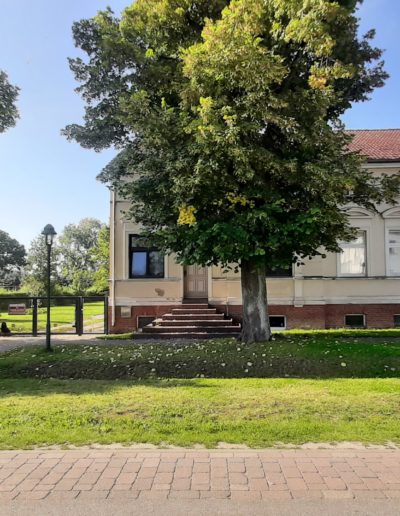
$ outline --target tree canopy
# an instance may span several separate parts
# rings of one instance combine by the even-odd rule
[[[94,250],[98,243],[99,235],[103,225],[99,220],[91,218],[86,218],[81,220],[78,224],[70,224],[65,227],[58,241],[60,258],[59,263],[60,277],[63,283],[71,288],[74,294],[83,294],[93,285],[94,277],[98,267],[98,263],[94,254]]]
[[[108,288],[108,260],[109,236],[108,227],[97,219],[91,218],[85,218],[76,224],[68,224],[53,243],[51,255],[52,260],[51,267],[52,273],[51,282],[53,295],[59,294],[82,295],[97,294],[106,292]],[[24,288],[29,291],[31,295],[42,295],[46,293],[47,283],[47,248],[43,237],[40,233],[31,243],[27,257],[27,262],[24,272]]]
[[[19,117],[18,110],[16,106],[16,101],[18,96],[19,88],[10,84],[7,74],[4,71],[0,70],[0,134],[11,127],[15,126],[16,121]]]
[[[377,178],[361,167],[362,157],[348,151],[349,137],[339,119],[353,102],[364,101],[374,89],[383,85],[386,78],[380,50],[372,45],[373,30],[359,39],[356,0],[137,0],[117,19],[110,9],[75,24],[73,30],[76,45],[87,53],[87,60],[73,58],[70,63],[86,105],[84,124],[67,126],[64,133],[84,146],[98,150],[114,145],[124,151],[102,173],[101,177],[132,203],[131,216],[165,252],[174,252],[180,262],[241,267],[244,310],[244,341],[259,340],[270,336],[266,315],[265,268],[276,268],[330,251],[339,251],[338,240],[349,240],[355,234],[342,207],[349,202],[372,209],[382,201],[394,202],[399,188],[399,177]]]
[[[24,246],[15,239],[10,236],[7,232],[0,230],[0,285],[7,287],[16,287],[19,285],[21,278],[21,268],[24,266],[26,253]]]

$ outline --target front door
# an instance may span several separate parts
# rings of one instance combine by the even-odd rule
[[[184,267],[184,297],[187,299],[204,299],[208,297],[208,269],[199,265],[192,265]]]

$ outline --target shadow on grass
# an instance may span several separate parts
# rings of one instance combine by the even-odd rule
[[[136,343],[70,345],[55,348],[54,353],[46,353],[42,347],[31,347],[0,354],[0,397],[6,393],[2,386],[5,381],[19,392],[29,393],[26,386],[39,392],[45,384],[53,392],[70,392],[77,393],[110,390],[124,382],[130,385],[151,385],[156,388],[185,387],[207,388],[207,382],[199,382],[195,379],[271,378],[296,379],[349,379],[400,378],[400,342],[386,337],[383,343],[378,336],[354,340],[342,332],[334,335],[303,334],[277,338],[275,342],[259,343],[245,346],[231,339],[220,339],[208,342],[149,344]]]

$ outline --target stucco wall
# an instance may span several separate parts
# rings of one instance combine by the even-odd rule
[[[400,228],[400,207],[398,212],[389,206],[379,206],[379,215],[357,208],[349,212],[352,225],[366,231],[367,239],[367,277],[357,278],[338,278],[338,255],[330,253],[325,259],[318,257],[305,261],[304,265],[294,268],[294,278],[270,278],[267,283],[269,300],[272,304],[297,306],[357,303],[400,303],[400,278],[387,278],[387,252],[386,235],[389,228]],[[111,217],[114,230],[115,263],[113,269],[113,279],[111,287],[111,305],[120,306],[145,306],[181,303],[183,295],[183,269],[175,261],[173,256],[165,257],[165,279],[129,279],[129,235],[139,233],[140,229],[126,218],[124,212],[130,208],[128,203],[118,200],[115,207],[115,219]],[[232,271],[225,272],[219,267],[212,267],[209,271],[209,301],[215,304],[241,305],[240,276]],[[399,172],[399,167],[388,167],[374,166],[373,170],[376,175]]]

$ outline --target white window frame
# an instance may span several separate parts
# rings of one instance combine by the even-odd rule
[[[391,277],[400,277],[400,272],[397,274],[391,274],[390,269],[390,249],[391,247],[395,247],[400,248],[400,244],[394,245],[389,243],[389,237],[390,231],[399,231],[400,233],[400,221],[397,221],[396,224],[387,224],[386,228],[385,241],[386,264],[386,276]]]
[[[341,257],[342,253],[337,253],[337,276],[340,277],[352,278],[357,277],[367,277],[368,275],[368,230],[364,227],[359,227],[357,233],[360,234],[362,233],[364,236],[364,240],[365,262],[365,268],[364,273],[343,273],[341,270]],[[351,242],[340,242],[340,244],[345,246],[351,244]]]

